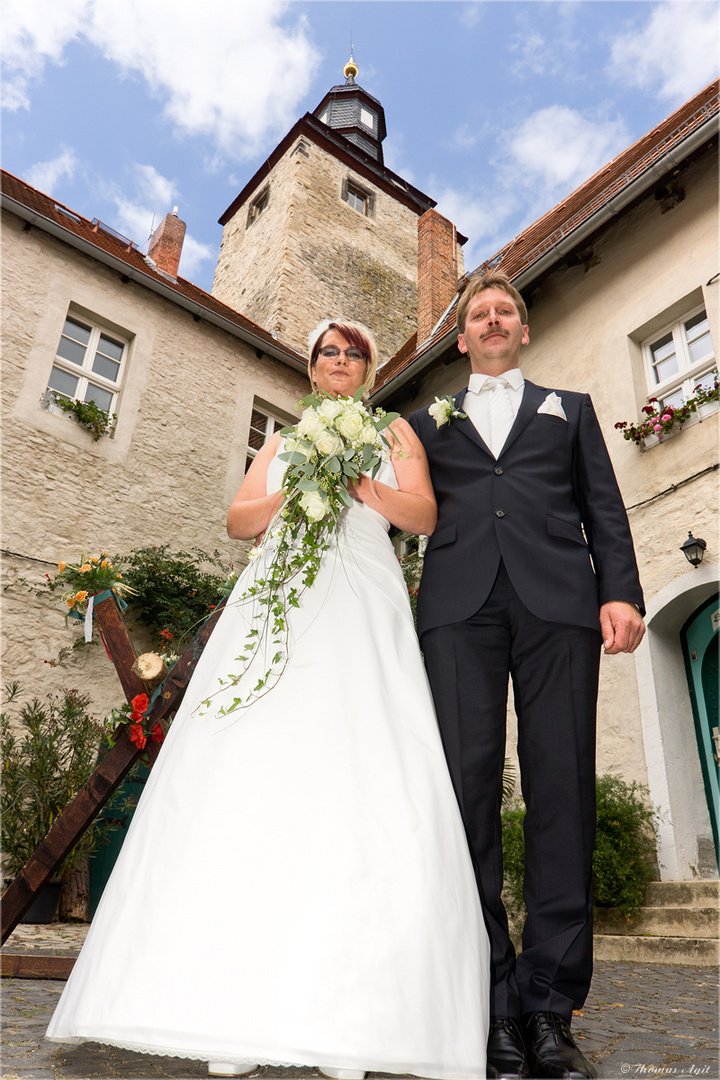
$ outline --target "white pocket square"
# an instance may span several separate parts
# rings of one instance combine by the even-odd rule
[[[562,406],[562,399],[554,392],[548,394],[545,400],[539,407],[537,411],[538,414],[545,414],[555,416],[567,421],[567,418]]]

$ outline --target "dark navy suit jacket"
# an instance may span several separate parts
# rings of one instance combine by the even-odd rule
[[[632,539],[624,505],[590,396],[557,389],[567,420],[536,411],[552,390],[526,381],[521,405],[500,457],[496,460],[470,420],[453,419],[438,429],[425,408],[412,414],[409,421],[425,447],[438,506],[438,524],[428,543],[418,601],[418,628],[420,635],[430,628],[464,620],[478,611],[488,597],[502,558],[513,586],[529,611],[545,620],[599,629],[598,606],[609,601],[629,601],[645,612]],[[460,410],[467,390],[463,390],[454,398]]]

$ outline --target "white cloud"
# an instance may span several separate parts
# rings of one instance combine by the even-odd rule
[[[64,47],[75,37],[88,16],[92,0],[3,0],[2,15],[3,107],[12,111],[29,107],[29,84],[41,76],[46,62],[61,63]]]
[[[63,148],[62,152],[54,159],[44,162],[37,163],[29,168],[24,174],[24,179],[32,186],[46,194],[57,197],[57,185],[64,179],[73,179],[79,163],[74,151],[69,148]]]
[[[136,163],[130,169],[125,189],[114,183],[108,184],[99,183],[102,194],[115,208],[109,224],[145,250],[152,233],[175,204],[179,204],[179,216],[183,219],[181,195],[175,182],[159,173],[153,166]],[[180,274],[191,280],[204,262],[217,256],[211,246],[198,241],[189,232],[185,234],[180,265]]]
[[[144,249],[151,234],[168,211],[172,211],[173,205],[180,202],[178,189],[175,183],[162,175],[151,165],[135,164],[128,171],[128,177],[125,188],[114,182],[107,183],[100,180],[98,184],[101,195],[115,207],[109,224]]]
[[[518,208],[518,200],[512,192],[495,185],[482,191],[444,187],[438,191],[436,186],[431,188],[437,195],[437,211],[454,223],[459,231],[469,238],[463,250],[466,271],[472,270],[495,253],[507,239],[506,223]]]
[[[517,180],[528,186],[541,182],[548,193],[566,194],[586,179],[628,144],[630,140],[623,120],[593,120],[566,106],[553,105],[530,114],[508,138],[506,150],[507,156],[506,165]]]
[[[298,104],[309,88],[319,57],[310,40],[305,16],[284,0],[184,0],[171,4],[163,0],[3,0],[9,14],[5,32],[5,90],[9,108],[29,107],[29,82],[41,76],[45,62],[61,62],[64,48],[72,39],[83,39],[98,48],[124,71],[142,76],[152,93],[164,102],[165,113],[182,133],[210,136],[222,151],[238,158],[256,153],[267,136],[289,127],[295,118]]]
[[[217,260],[217,251],[210,246],[194,239],[190,233],[186,233],[184,240],[179,269],[179,274],[192,282],[198,270],[209,259]]]
[[[473,28],[479,21],[482,13],[483,3],[478,0],[478,2],[474,2],[464,5],[459,14],[459,20],[464,27]]]
[[[656,92],[660,99],[680,104],[717,76],[720,38],[719,10],[714,0],[672,0],[654,6],[648,22],[633,34],[626,30],[613,42],[609,74],[620,83]]]
[[[470,239],[464,249],[466,269],[471,270],[493,255],[520,231],[566,196],[626,146],[630,140],[623,122],[589,118],[566,106],[552,106],[528,115],[503,141],[494,160],[489,161],[481,183],[469,184],[463,189],[443,188],[432,177],[428,189],[436,194],[438,211],[451,220]]]

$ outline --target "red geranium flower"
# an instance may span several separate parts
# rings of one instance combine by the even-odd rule
[[[130,731],[129,736],[131,741],[140,749],[144,749],[148,740],[145,735],[141,724],[134,723],[130,725]]]
[[[131,702],[133,711],[135,713],[144,714],[149,705],[149,699],[147,694],[143,693],[134,697]]]
[[[159,743],[163,742],[165,737],[161,727],[157,722],[152,731],[152,740]]]

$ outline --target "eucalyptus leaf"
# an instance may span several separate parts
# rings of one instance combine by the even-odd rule
[[[339,459],[334,456],[326,461],[326,467],[328,471],[334,474],[340,473],[341,469],[341,465]]]
[[[297,486],[299,490],[306,492],[317,491],[320,486],[318,482],[310,479],[303,479],[298,482]]]
[[[282,460],[286,461],[293,465],[300,465],[306,463],[306,456],[296,451],[291,451],[279,454],[278,457]]]

